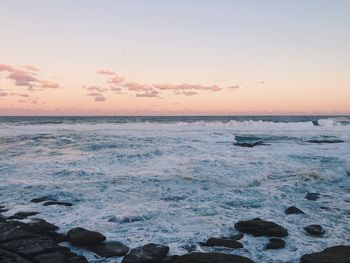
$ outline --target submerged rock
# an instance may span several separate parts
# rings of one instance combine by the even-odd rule
[[[305,214],[303,211],[298,208],[294,206],[290,206],[292,207],[288,207],[285,211],[285,214],[289,215],[292,214]]]
[[[307,200],[315,201],[319,199],[320,195],[320,193],[310,193],[308,192],[305,197]]]
[[[266,249],[277,249],[284,248],[286,243],[285,242],[284,240],[277,238],[271,238],[270,237],[269,242],[266,246]]]
[[[7,218],[10,219],[24,219],[28,217],[33,216],[38,214],[38,212],[18,212],[13,215]]]
[[[237,142],[233,144],[240,147],[246,147],[251,148],[256,146],[267,145],[267,144],[261,141],[257,141],[259,142]]]
[[[98,243],[102,242],[106,240],[106,237],[100,233],[98,232],[92,231],[79,227],[72,229],[68,231],[67,236],[68,240],[72,245],[79,246],[89,245]]]
[[[169,247],[151,243],[131,250],[130,253],[123,258],[122,263],[156,263],[161,262],[163,258],[165,258],[169,250]]]
[[[114,241],[110,241],[112,242],[106,242],[89,245],[85,246],[87,249],[103,257],[108,257],[123,256],[127,254],[130,248],[126,246],[120,242]]]
[[[242,248],[244,247],[243,244],[233,239],[223,238],[217,238],[211,237],[213,238],[209,238],[204,245],[207,246],[217,246],[231,248]]]
[[[322,144],[329,143],[327,144],[334,143],[342,143],[345,141],[338,139],[311,139],[307,141],[307,142],[311,143]]]
[[[42,205],[47,206],[56,205],[69,206],[73,206],[73,204],[68,202],[56,201],[48,201],[46,202]]]
[[[186,255],[178,256],[174,256],[168,257],[161,262],[163,263],[253,263],[255,262],[250,259],[242,256],[225,254],[221,253],[191,253]]]
[[[47,201],[57,201],[56,199],[49,196],[42,196],[44,197],[40,197],[32,199],[31,202],[38,203],[44,202]]]
[[[301,263],[349,263],[350,261],[350,246],[335,246],[327,248],[326,249],[320,252],[319,252],[308,254],[303,255],[300,260]]]
[[[262,220],[258,218],[256,219],[244,221],[239,221],[239,222],[235,224],[235,228],[244,233],[248,233],[257,236],[281,237],[289,236],[288,235],[288,230],[283,227],[273,222]]]
[[[304,230],[309,234],[315,236],[320,236],[324,235],[326,231],[323,229],[321,225],[318,225],[314,224],[316,225],[311,225],[304,227]]]

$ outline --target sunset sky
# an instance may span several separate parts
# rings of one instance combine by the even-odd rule
[[[350,114],[350,1],[308,0],[264,0],[176,0],[149,0],[145,1],[89,0],[1,0],[0,8],[0,115],[210,115],[249,114]]]

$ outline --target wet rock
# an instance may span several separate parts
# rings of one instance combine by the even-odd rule
[[[318,225],[314,224],[316,225],[311,225],[304,227],[304,230],[309,234],[315,236],[321,236],[325,234],[325,230],[323,229],[321,225]]]
[[[73,253],[68,249],[64,249],[57,251],[41,254],[35,257],[34,258],[35,262],[40,263],[49,263],[47,262],[54,263],[88,263],[88,262],[85,257],[76,255],[77,254]]]
[[[243,248],[243,244],[235,240],[231,239],[220,238],[216,238],[212,237],[213,238],[209,238],[205,244],[205,246],[217,246],[231,248]]]
[[[131,250],[130,253],[123,258],[122,263],[157,263],[162,261],[162,260],[167,254],[169,250],[169,247],[151,243]]]
[[[10,221],[6,221],[4,222],[0,222],[0,243],[2,243],[10,241],[16,239],[21,239],[35,237],[35,233],[32,232],[27,229],[26,224],[22,223],[23,222]]]
[[[67,236],[69,242],[73,245],[77,246],[81,246],[99,243],[105,241],[106,237],[100,233],[99,232],[91,231],[85,229],[80,227],[78,227],[72,229],[68,231]]]
[[[24,219],[28,217],[33,216],[38,214],[38,212],[18,212],[13,215],[7,218],[10,219],[20,219],[18,220]]]
[[[55,242],[47,238],[38,236],[28,238],[20,239],[16,239],[9,241],[5,243],[1,243],[1,247],[9,251],[15,252],[15,253],[27,258],[35,256],[43,253],[56,251],[62,249],[62,247],[58,246]]]
[[[312,143],[321,144],[325,144],[325,143],[329,144],[334,143],[342,143],[345,141],[338,139],[310,139],[312,140],[308,140],[307,142]]]
[[[43,204],[44,206],[59,205],[63,206],[67,206],[69,207],[74,205],[68,202],[54,201],[48,201]]]
[[[239,240],[243,238],[244,236],[244,234],[242,233],[238,233],[240,234],[237,234],[231,237],[230,239],[237,240]]]
[[[56,242],[58,243],[66,241],[66,236],[62,234],[57,233],[56,231],[60,228],[42,219],[36,218],[33,221],[27,224],[30,229],[31,232],[34,232],[38,234],[45,235],[49,236],[50,237]]]
[[[281,237],[289,236],[288,235],[288,230],[283,227],[273,222],[263,220],[259,219],[252,219],[254,220],[243,221],[239,221],[239,222],[235,224],[235,228],[244,233],[253,234],[251,235],[258,236]]]
[[[31,262],[22,257],[18,255],[5,250],[0,248],[0,262],[3,263],[28,263]]]
[[[284,240],[277,238],[271,238],[270,237],[269,242],[266,246],[266,249],[277,249],[284,248],[286,243],[285,242]]]
[[[120,242],[114,241],[110,241],[112,242],[106,242],[89,245],[85,246],[87,249],[103,257],[108,257],[123,256],[127,254],[130,248],[126,246]]]
[[[335,247],[330,247],[320,252],[319,252],[308,254],[303,255],[300,260],[301,263],[349,263],[350,261],[350,246],[333,246]]]
[[[4,208],[0,208],[0,213],[6,212],[10,209],[7,209],[3,207]]]
[[[244,147],[246,147],[251,148],[257,146],[266,145],[268,144],[263,143],[265,142],[259,141],[257,142],[238,142],[234,143],[235,146]]]
[[[191,253],[186,255],[178,256],[174,256],[168,257],[161,262],[163,263],[253,263],[255,262],[250,259],[242,256],[225,254],[221,253]]]
[[[56,201],[58,200],[49,196],[42,196],[44,197],[35,198],[31,200],[31,202],[38,203],[44,202],[47,201]]]
[[[318,193],[307,193],[305,197],[307,200],[316,201],[318,198],[319,200],[320,194]]]
[[[290,206],[292,207],[288,207],[285,211],[285,214],[289,215],[292,214],[304,214],[304,212],[298,208],[294,206]]]

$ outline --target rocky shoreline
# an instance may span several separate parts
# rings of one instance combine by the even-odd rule
[[[151,243],[137,248],[130,248],[118,241],[106,240],[105,236],[101,233],[85,229],[78,226],[69,230],[66,234],[59,233],[57,226],[37,217],[38,213],[34,211],[28,211],[18,212],[8,217],[1,215],[8,210],[4,204],[0,206],[0,263],[27,263],[31,262],[44,263],[50,262],[57,263],[82,263],[89,262],[86,258],[73,252],[62,243],[67,242],[71,245],[94,253],[103,258],[112,258],[121,259],[121,263],[212,263],[216,262],[225,263],[253,263],[254,261],[246,257],[231,254],[217,253],[206,253],[197,251],[197,246],[220,247],[235,250],[245,247],[239,240],[248,235],[256,237],[263,236],[270,237],[264,249],[283,249],[287,243],[283,238],[288,236],[288,229],[276,223],[258,218],[238,222],[233,226],[241,233],[230,237],[211,237],[205,242],[189,246],[187,255],[169,255],[169,247],[163,244],[155,244]],[[298,261],[302,263],[350,263],[350,244],[339,246],[333,246],[317,252],[303,255]],[[40,197],[30,200],[35,203],[40,203],[45,206],[55,205],[72,206],[73,204],[48,197]],[[316,238],[324,235],[325,231],[321,225],[312,224],[304,227],[305,233]],[[293,205],[285,210],[285,215],[303,215],[303,211]],[[311,201],[317,200],[320,195],[319,193],[307,193],[305,198]],[[29,222],[22,222],[25,218]]]

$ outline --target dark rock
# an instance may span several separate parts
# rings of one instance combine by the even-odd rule
[[[310,254],[306,254],[301,257],[300,262],[303,263],[350,263],[350,246],[333,246],[335,247],[330,247],[320,252],[318,252]]]
[[[342,143],[345,141],[338,139],[310,139],[312,140],[308,140],[307,142],[312,143],[322,144],[327,143],[327,144],[336,143]]]
[[[0,208],[0,213],[7,212],[9,209],[4,208]]]
[[[88,263],[88,262],[85,257],[81,256],[76,255],[78,254],[73,253],[68,249],[61,249],[63,250],[53,251],[55,252],[41,254],[35,257],[34,258],[35,262],[40,263]]]
[[[298,208],[294,206],[292,206],[290,207],[285,210],[285,214],[289,215],[292,214],[304,214],[304,212]]]
[[[318,121],[319,120],[313,120],[312,122],[314,126],[320,126],[320,125]]]
[[[38,212],[18,212],[13,215],[7,218],[10,219],[24,219],[28,217],[33,216],[38,214]]]
[[[31,262],[22,257],[18,255],[2,249],[0,247],[0,262],[3,263],[29,263]]]
[[[269,242],[266,246],[266,249],[277,249],[284,248],[286,243],[285,242],[284,240],[277,238],[271,238],[270,237]]]
[[[123,256],[127,254],[130,248],[126,246],[120,242],[112,241],[114,242],[106,242],[89,245],[85,246],[87,249],[103,257],[108,257]]]
[[[283,237],[288,236],[288,230],[283,227],[273,222],[258,219],[254,219],[254,220],[243,221],[239,221],[239,222],[235,224],[235,228],[244,233],[248,233],[253,235],[256,236],[264,236],[279,237]]]
[[[34,236],[36,237],[32,237],[23,239],[16,239],[9,241],[5,243],[1,243],[2,248],[25,257],[31,257],[44,253],[56,251],[62,249],[63,247],[58,246],[55,242],[50,239],[38,236]]]
[[[321,227],[323,226],[317,225],[310,225],[305,227],[304,226],[304,230],[309,234],[315,236],[321,236],[325,234],[325,230]]]
[[[178,256],[174,256],[168,257],[161,262],[163,263],[253,263],[255,262],[250,259],[242,256],[225,254],[221,253],[191,253],[186,255]]]
[[[100,233],[99,232],[91,231],[85,229],[80,227],[78,227],[70,230],[69,230],[67,234],[68,240],[71,244],[77,246],[81,246],[99,243],[105,241],[106,237]]]
[[[28,229],[25,223],[14,221],[6,221],[4,222],[0,222],[0,243],[7,242],[16,239],[22,239],[34,237],[36,236],[36,234],[28,230]]]
[[[49,196],[42,196],[44,197],[35,198],[31,200],[31,202],[38,203],[44,202],[47,201],[57,201],[56,199]]]
[[[69,207],[74,205],[68,202],[54,201],[48,201],[46,202],[42,205],[47,206],[56,205],[69,206]]]
[[[209,238],[205,244],[207,246],[217,246],[231,248],[243,248],[243,244],[235,240],[231,239],[220,238],[216,238],[212,237],[213,238]]]
[[[151,243],[131,250],[130,253],[123,258],[122,263],[156,263],[161,262],[161,261],[167,254],[169,250],[169,247]]]
[[[305,197],[307,200],[316,201],[318,198],[319,200],[320,194],[318,193],[307,193]]]
[[[60,228],[42,219],[36,218],[31,222],[27,224],[30,229],[28,229],[32,232],[43,235],[47,235],[53,239],[54,241],[58,243],[66,241],[66,239],[67,239],[65,235],[55,232]]]
[[[251,148],[257,146],[266,145],[268,144],[263,143],[265,142],[259,141],[257,142],[237,142],[233,144],[240,147],[246,147]]]

